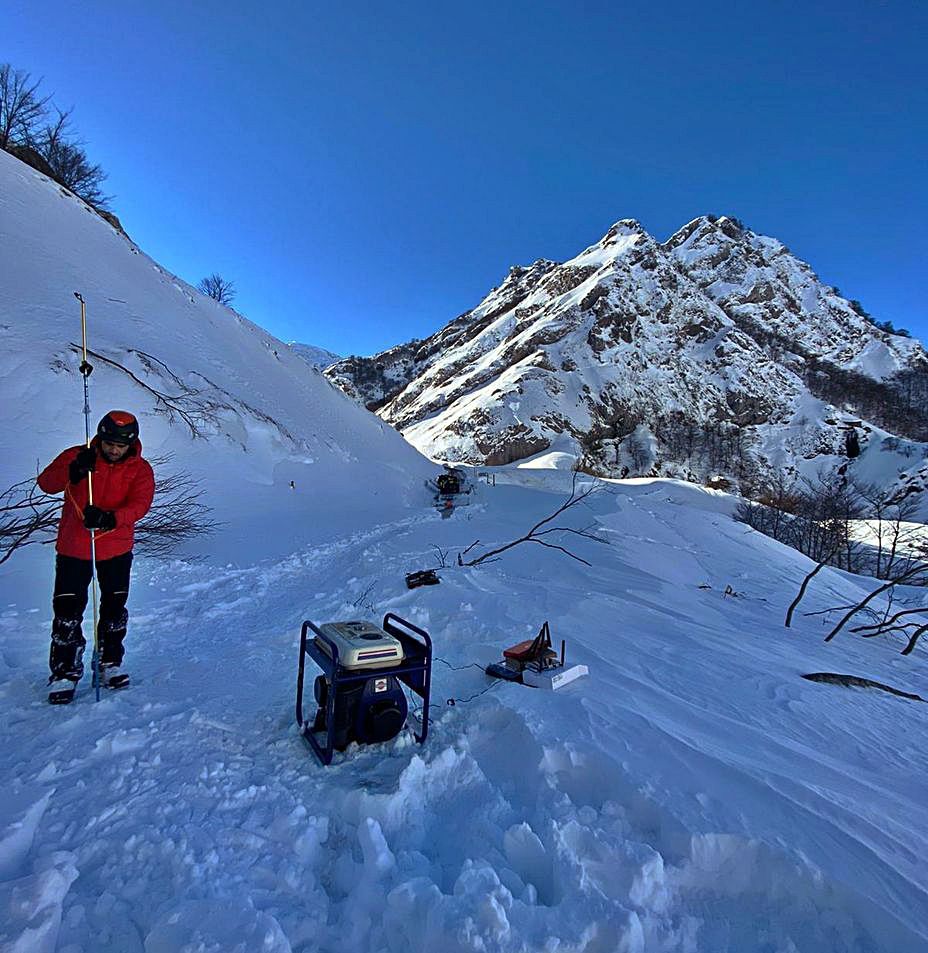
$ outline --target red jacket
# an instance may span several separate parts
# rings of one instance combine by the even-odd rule
[[[154,495],[154,478],[151,466],[141,455],[141,444],[137,440],[124,458],[116,463],[110,463],[100,454],[98,438],[94,438],[91,445],[98,450],[93,477],[93,503],[101,509],[115,512],[116,525],[112,530],[95,532],[96,557],[98,561],[124,554],[132,549],[134,541],[134,524],[148,512]],[[69,466],[83,446],[76,446],[63,451],[37,478],[38,485],[46,493],[64,492],[64,504],[58,532],[56,548],[58,554],[90,560],[90,532],[83,526],[83,509],[89,503],[87,478],[74,485],[69,482]]]

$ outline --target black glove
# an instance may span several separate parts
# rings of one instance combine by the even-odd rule
[[[96,450],[91,447],[83,447],[69,465],[69,479],[72,484],[76,484],[83,480],[89,472],[94,472],[96,459]]]
[[[115,528],[116,524],[115,514],[111,511],[103,510],[92,504],[84,508],[84,526],[88,529],[107,531]]]

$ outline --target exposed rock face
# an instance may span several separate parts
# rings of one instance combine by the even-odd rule
[[[12,155],[29,165],[49,178],[54,179],[54,172],[45,158],[35,149],[27,145],[11,143],[6,150]]]
[[[131,241],[122,224],[117,215],[110,211],[104,209],[94,208],[94,211],[125,237]]]
[[[927,440],[928,357],[916,341],[881,330],[777,241],[751,232],[735,219],[703,217],[688,224],[664,243],[656,242],[636,221],[620,220],[600,241],[563,265],[541,259],[527,268],[517,268],[477,306],[425,340],[401,345],[370,358],[348,358],[325,372],[334,381],[400,429],[421,450],[441,459],[490,465],[509,462],[550,450],[574,454],[591,470],[613,476],[650,473],[744,485],[785,466],[807,471],[824,456],[845,461],[849,420],[865,418],[890,433]],[[926,456],[924,445],[905,440],[908,468]],[[859,453],[866,456],[866,434]]]

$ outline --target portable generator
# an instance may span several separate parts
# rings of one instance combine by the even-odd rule
[[[392,613],[387,613],[381,627],[366,621],[331,622],[319,626],[308,620],[302,624],[296,696],[296,718],[301,733],[324,765],[330,764],[334,750],[342,751],[353,741],[364,744],[384,742],[393,738],[405,727],[408,716],[407,689],[422,698],[421,730],[413,736],[422,744],[427,736],[432,653],[429,633]],[[313,682],[317,710],[311,722],[304,717],[303,704],[305,661],[308,654],[322,671]]]

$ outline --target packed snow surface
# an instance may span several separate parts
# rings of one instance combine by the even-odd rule
[[[442,520],[424,491],[405,516],[255,563],[139,560],[130,607],[129,663],[134,685],[96,703],[86,683],[71,708],[49,708],[43,690],[49,607],[2,589],[0,762],[6,793],[0,813],[0,949],[68,953],[285,953],[289,951],[916,951],[928,949],[926,706],[890,695],[807,682],[804,671],[844,671],[924,693],[926,665],[920,654],[902,659],[896,645],[844,635],[824,646],[823,616],[801,616],[790,631],[781,621],[809,562],[731,519],[731,498],[667,480],[606,485],[559,524],[592,528],[608,542],[561,537],[591,568],[553,550],[526,543],[479,567],[457,567],[454,556],[478,538],[487,547],[515,538],[565,500],[572,475],[557,469],[500,470],[471,505]],[[301,620],[378,619],[390,610],[429,630],[435,643],[432,728],[423,747],[405,733],[384,745],[349,748],[323,769],[297,732],[292,709]],[[556,694],[491,680],[480,669],[505,646],[534,635],[543,620],[590,675]],[[803,605],[809,611],[847,603],[865,590],[867,581],[826,569]],[[290,523],[307,523],[326,498],[292,493]],[[441,585],[407,591],[404,573],[440,564]],[[22,556],[50,592],[51,555]]]

